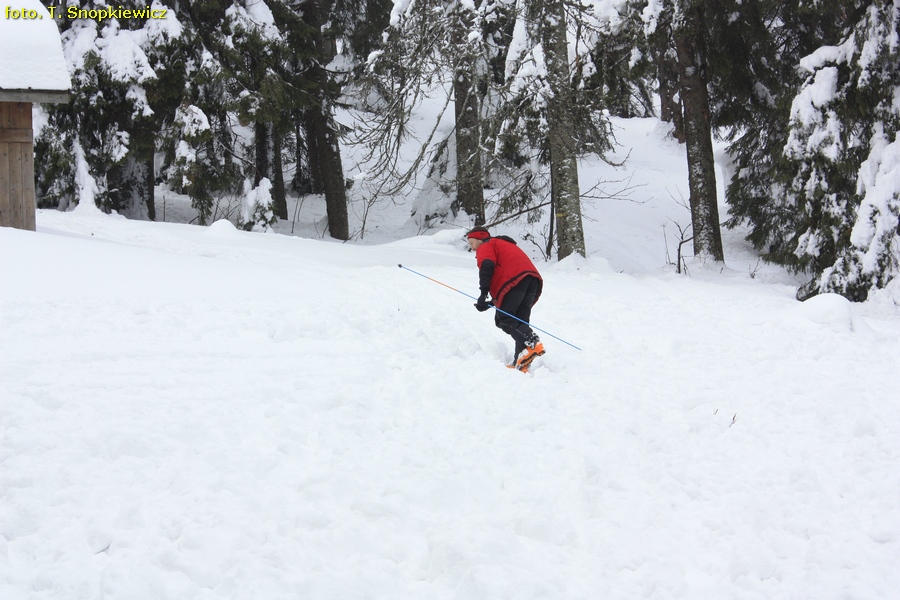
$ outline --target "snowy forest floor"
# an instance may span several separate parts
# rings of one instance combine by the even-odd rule
[[[462,238],[463,221],[417,235],[406,207],[393,205],[370,215],[371,235],[346,245],[321,239],[323,208],[309,199],[298,213],[294,236],[239,232],[224,220],[207,227],[126,219],[87,209],[39,212],[37,233],[0,229],[0,499],[0,597],[21,599],[348,598],[433,599],[891,599],[900,587],[900,414],[896,386],[900,313],[888,294],[858,306],[832,295],[796,302],[797,278],[759,261],[738,232],[725,232],[726,269],[689,263],[690,276],[676,275],[665,259],[675,221],[686,225],[684,154],[651,121],[618,122],[627,168],[614,174],[603,163],[582,162],[583,188],[633,172],[634,200],[586,202],[585,225],[589,257],[537,263],[547,281],[533,323],[583,349],[543,336],[548,352],[527,376],[504,368],[512,343],[469,299],[396,267],[400,263],[470,294],[477,290],[476,265]],[[526,226],[512,223],[497,231],[521,239]]]

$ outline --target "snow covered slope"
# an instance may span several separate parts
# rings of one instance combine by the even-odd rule
[[[367,246],[236,231],[222,221],[208,228],[131,221],[90,211],[41,211],[37,233],[0,229],[0,576],[0,598],[23,599],[351,598],[430,599],[783,599],[896,598],[900,583],[900,416],[896,380],[900,319],[893,307],[852,306],[836,296],[797,303],[789,281],[750,276],[742,267],[720,274],[698,269],[690,279],[659,270],[626,275],[607,254],[540,265],[548,284],[532,318],[538,326],[583,348],[580,352],[544,335],[548,352],[528,376],[504,368],[512,343],[460,294],[397,268],[398,262],[471,294],[477,289],[474,260],[456,231]],[[606,239],[592,220],[589,236]]]

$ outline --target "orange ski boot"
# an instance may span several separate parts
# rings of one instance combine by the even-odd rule
[[[542,343],[535,335],[534,338],[526,345],[525,352],[522,357],[520,357],[516,363],[516,368],[520,371],[527,372],[529,366],[536,358],[545,354],[545,350]]]

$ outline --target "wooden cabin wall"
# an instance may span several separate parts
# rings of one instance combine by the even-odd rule
[[[0,225],[35,231],[35,198],[32,117],[32,105],[28,102],[0,102]]]

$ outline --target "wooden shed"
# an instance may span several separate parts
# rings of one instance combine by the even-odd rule
[[[69,101],[70,80],[64,57],[58,27],[45,7],[35,0],[22,0],[6,19],[0,17],[0,226],[34,230],[36,209],[33,140],[32,107],[34,103],[63,103]]]

